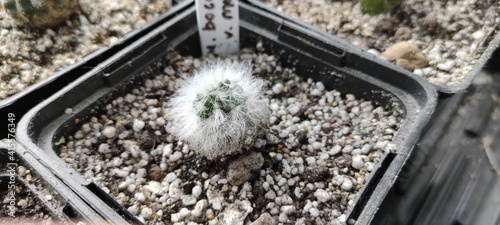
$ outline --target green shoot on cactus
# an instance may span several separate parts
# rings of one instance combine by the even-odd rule
[[[54,27],[66,21],[72,14],[76,12],[79,7],[78,0],[1,0],[4,9],[15,19],[24,25],[39,28]]]
[[[380,14],[388,12],[393,8],[398,5],[401,4],[402,0],[360,0],[361,8],[362,13],[367,14],[371,14],[373,15]]]
[[[227,114],[231,112],[234,108],[242,104],[245,100],[243,96],[241,96],[242,88],[238,85],[234,85],[232,88],[230,80],[226,80],[220,83],[218,87],[210,91],[209,92],[204,99],[201,94],[198,94],[196,101],[204,101],[204,110],[199,113],[200,118],[204,119],[208,119],[213,115],[215,110],[219,109]]]

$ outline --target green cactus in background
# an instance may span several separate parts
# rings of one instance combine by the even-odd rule
[[[384,13],[388,12],[394,7],[400,4],[401,4],[402,0],[360,0],[361,8],[362,13],[367,14],[372,14],[372,15]]]
[[[33,27],[53,27],[58,25],[67,20],[78,8],[78,0],[2,0],[2,4],[4,8],[11,16],[25,25]]]

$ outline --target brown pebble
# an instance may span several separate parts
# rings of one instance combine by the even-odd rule
[[[257,175],[264,163],[264,158],[261,153],[257,152],[250,152],[250,153],[243,155],[232,161],[228,167],[227,178],[228,182],[235,186],[240,185],[253,178]]]
[[[417,68],[424,68],[427,64],[427,60],[426,58],[415,45],[408,42],[399,42],[386,49],[381,55],[386,59],[391,62],[395,63],[396,65],[401,67],[407,70],[412,71]]]
[[[397,29],[394,35],[397,39],[402,40],[407,40],[411,38],[412,34],[412,33],[411,29],[405,26],[402,26]]]
[[[273,217],[268,213],[264,213],[260,215],[258,219],[251,223],[251,225],[274,225],[275,223],[275,221]]]
[[[148,178],[150,178],[152,180],[160,182],[163,178],[161,171],[161,169],[158,165],[154,164],[151,164],[148,171]]]
[[[441,29],[441,27],[437,20],[435,16],[431,15],[427,15],[427,16],[420,20],[420,22],[422,26],[423,29],[421,29],[429,34],[434,35],[435,35],[440,33]]]
[[[328,169],[327,167],[319,166],[309,166],[311,167],[307,167],[302,175],[302,177],[310,182],[317,182],[326,179],[328,175]]]
[[[214,219],[214,214],[212,213],[208,213],[206,216],[208,220],[210,220]]]

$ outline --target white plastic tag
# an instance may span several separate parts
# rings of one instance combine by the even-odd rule
[[[223,55],[234,54],[239,51],[239,13],[238,0],[196,0],[197,15],[198,29],[200,37],[203,57],[211,53],[217,55]]]

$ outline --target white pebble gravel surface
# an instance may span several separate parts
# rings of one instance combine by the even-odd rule
[[[59,141],[60,157],[91,181],[104,189],[134,215],[148,224],[196,223],[201,224],[216,224],[228,217],[223,213],[236,202],[249,202],[252,209],[246,218],[250,221],[255,221],[264,213],[269,213],[275,221],[284,224],[294,224],[299,221],[305,224],[336,224],[345,221],[347,211],[368,178],[371,170],[366,166],[378,165],[386,151],[380,143],[390,143],[402,121],[402,111],[399,107],[385,108],[351,94],[342,94],[335,90],[329,90],[323,83],[303,78],[295,73],[293,68],[282,67],[275,56],[249,49],[243,49],[238,56],[229,56],[226,60],[251,60],[254,66],[254,74],[265,79],[264,93],[269,97],[269,106],[272,112],[270,125],[265,136],[259,138],[253,151],[259,151],[264,158],[264,164],[254,177],[240,185],[232,185],[227,178],[229,164],[236,156],[213,161],[198,157],[186,143],[176,140],[169,132],[169,123],[164,127],[155,125],[159,117],[168,122],[168,109],[165,104],[184,79],[190,76],[196,67],[204,64],[204,60],[213,61],[214,57],[200,59],[187,56],[176,55],[157,64],[162,69],[152,69],[148,71],[164,71],[156,76],[145,76],[130,92],[108,102],[102,113],[94,115],[80,124],[81,128]],[[137,126],[138,115],[145,125]],[[116,135],[112,135],[108,127],[114,127]],[[246,216],[247,209],[241,215]]]
[[[58,27],[38,30],[27,28],[20,25],[4,10],[0,10],[0,100],[4,99],[17,93],[36,83],[46,79],[55,73],[75,63],[88,54],[104,46],[111,46],[117,43],[119,38],[125,34],[144,25],[167,10],[168,6],[165,0],[101,0],[97,1],[91,0],[79,0],[80,6],[83,13],[78,13],[70,17],[66,23]]]
[[[265,0],[268,5],[286,14],[299,19],[320,29],[333,34],[373,54],[377,55],[398,42],[405,41],[412,43],[427,57],[428,65],[424,68],[417,68],[412,72],[425,78],[432,83],[447,86],[460,85],[471,71],[486,47],[485,42],[500,31],[497,25],[500,21],[500,1],[492,0],[462,1],[408,0],[402,1],[401,7],[397,8],[392,12],[373,16],[361,14],[359,1],[329,0],[310,0],[306,1],[294,0]]]

